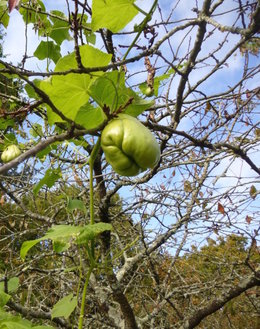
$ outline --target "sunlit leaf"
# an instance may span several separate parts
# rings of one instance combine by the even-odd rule
[[[50,98],[56,107],[68,118],[74,120],[76,117],[80,107],[86,104],[89,98],[88,89],[89,84],[95,79],[97,74],[95,76],[87,74],[80,74],[70,73],[70,74],[59,76],[55,76],[51,79],[42,80],[40,87]],[[104,53],[101,51],[88,45],[80,47],[81,59],[84,66],[88,67],[105,66],[111,61],[111,55]],[[68,70],[77,68],[77,63],[74,51],[73,53],[65,56],[58,61],[54,71],[58,72],[66,71]],[[54,113],[54,118],[51,116],[52,110],[48,109],[48,117],[51,122],[59,122],[64,121]],[[97,73],[100,75],[104,73]]]
[[[133,6],[134,1],[130,0],[93,0],[92,5],[92,19],[91,26],[94,32],[100,28],[107,28],[113,32],[117,32],[121,30],[138,14],[138,10]]]

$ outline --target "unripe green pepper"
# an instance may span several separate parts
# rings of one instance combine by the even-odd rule
[[[112,167],[114,171],[123,176],[134,176],[149,168],[153,168],[158,162],[160,158],[160,148],[155,138],[149,130],[135,118],[126,114],[119,114],[116,118],[110,121],[101,134],[101,145],[107,161]]]
[[[6,163],[14,159],[20,155],[22,153],[17,145],[9,145],[3,152],[1,156],[1,160],[5,163]]]

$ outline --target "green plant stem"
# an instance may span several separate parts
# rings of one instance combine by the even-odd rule
[[[99,137],[91,153],[89,161],[90,171],[90,225],[94,225],[94,197],[93,178],[94,164],[95,160],[100,148],[101,142],[101,141],[100,137]],[[90,276],[95,266],[95,260],[94,262],[95,257],[94,252],[94,243],[95,243],[94,239],[92,240],[91,241],[91,247],[90,262],[91,264],[87,274],[83,290],[82,297],[80,314],[79,318],[78,329],[82,329],[83,325],[83,320],[84,314],[85,304],[87,289],[89,282]]]
[[[146,16],[148,14],[138,6],[137,5],[133,3],[132,6],[133,4],[133,8],[134,7],[141,13]]]
[[[87,288],[89,283],[90,276],[93,270],[94,266],[92,263],[91,265],[87,273],[87,274],[83,290],[81,306],[80,314],[79,318],[78,329],[82,329],[83,325],[83,321],[85,305],[86,296],[87,292]]]
[[[142,32],[144,28],[151,19],[151,17],[155,8],[157,4],[158,0],[155,0],[148,14],[146,14],[146,16],[142,22],[139,26],[140,26],[139,30],[136,36],[127,50],[123,58],[124,61],[135,44]],[[141,8],[139,8],[137,9],[143,13],[145,13],[139,9]],[[122,70],[122,67],[121,68]]]

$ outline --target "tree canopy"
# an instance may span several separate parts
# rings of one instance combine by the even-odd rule
[[[260,139],[259,116],[259,57],[260,1],[226,0],[172,1],[150,0],[65,0],[61,1],[33,0],[2,0],[0,4],[0,230],[0,329],[103,328],[142,329],[155,328],[257,328],[259,324],[259,285],[260,281],[259,252],[259,159]]]

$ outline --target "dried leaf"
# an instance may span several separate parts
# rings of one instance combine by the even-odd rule
[[[260,129],[258,128],[255,129],[255,134],[256,138],[259,138],[260,136]]]
[[[249,225],[251,223],[252,219],[253,218],[247,215],[246,217],[246,221]]]
[[[165,190],[167,188],[163,185],[165,184],[161,184],[160,186],[162,190]]]
[[[250,192],[249,192],[252,199],[255,199],[257,194],[257,190],[255,186],[253,184],[250,189]]]
[[[219,212],[224,215],[225,214],[225,210],[222,204],[220,203],[218,203],[218,212]]]
[[[190,182],[189,181],[185,181],[184,184],[184,191],[187,193],[192,191],[192,187]]]
[[[206,103],[205,114],[207,114],[207,113],[211,108],[211,103],[209,101]]]
[[[4,194],[3,196],[2,194],[0,201],[0,205],[3,206],[5,202]]]

